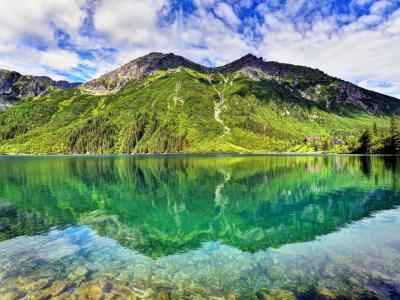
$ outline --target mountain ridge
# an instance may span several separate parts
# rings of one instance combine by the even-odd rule
[[[151,75],[154,71],[169,70],[181,67],[188,67],[209,75],[215,75],[216,73],[229,74],[240,72],[255,80],[259,80],[263,79],[268,80],[274,79],[280,81],[285,78],[293,77],[293,86],[298,86],[301,80],[316,84],[330,82],[336,82],[339,95],[335,101],[339,103],[352,104],[359,108],[372,113],[382,113],[380,107],[374,103],[369,105],[363,102],[382,96],[395,100],[399,99],[362,88],[350,82],[331,76],[320,70],[309,67],[271,61],[264,61],[262,57],[257,57],[250,53],[230,63],[216,67],[207,67],[193,62],[181,56],[171,53],[165,54],[157,52],[153,52],[149,54],[130,61],[122,66],[85,83],[79,87],[82,91],[97,95],[105,95],[117,92],[132,80],[136,80]],[[309,100],[313,99],[315,95],[311,95],[305,90],[301,90],[303,96]],[[390,107],[386,107],[386,110],[390,111]],[[332,103],[327,103],[328,108]]]
[[[128,79],[136,79],[141,77],[150,75],[152,71],[170,69],[178,67],[183,67],[187,66],[201,71],[207,73],[215,73],[219,72],[226,73],[231,73],[239,71],[243,68],[248,67],[257,68],[265,72],[271,72],[270,76],[285,76],[290,74],[290,69],[297,67],[313,71],[327,76],[325,73],[317,69],[272,61],[265,62],[262,57],[257,57],[250,53],[238,59],[224,65],[215,67],[208,67],[194,62],[181,56],[170,53],[166,54],[158,52],[152,52],[148,54],[137,58],[117,68],[85,83],[81,87],[85,90],[90,91],[90,87],[91,85],[120,72]],[[141,69],[136,72],[129,73],[129,69]],[[121,79],[122,76],[120,76],[114,79]],[[116,89],[109,92],[114,92],[119,89]],[[278,67],[283,65],[284,69]],[[119,88],[123,86],[124,85],[120,85]],[[149,61],[149,65],[146,65]]]

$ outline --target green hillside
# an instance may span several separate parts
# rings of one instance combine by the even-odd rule
[[[281,64],[278,72],[271,63],[260,63],[259,59],[248,56],[223,68],[209,69],[179,62],[173,65],[164,64],[136,77],[124,77],[125,82],[116,90],[114,76],[102,77],[92,83],[83,84],[83,88],[63,89],[56,87],[36,97],[22,97],[19,103],[0,112],[0,153],[12,154],[17,153],[48,154],[71,153],[157,153],[264,152],[310,152],[319,151],[347,153],[356,151],[360,146],[360,137],[365,130],[371,129],[371,152],[380,152],[389,134],[391,113],[400,114],[400,100],[362,89],[313,69]],[[104,92],[109,84],[113,86],[113,92]],[[93,92],[102,85],[102,93]],[[311,135],[314,139],[304,140]],[[333,139],[338,141],[334,146]]]

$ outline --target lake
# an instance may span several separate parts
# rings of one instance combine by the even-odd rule
[[[222,299],[333,299],[337,298],[400,299],[400,159],[395,157],[363,156],[173,156],[77,156],[55,157],[0,157],[0,299]]]

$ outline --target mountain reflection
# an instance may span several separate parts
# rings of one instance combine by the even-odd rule
[[[89,157],[5,158],[0,160],[0,239],[5,240],[21,235],[32,235],[45,232],[54,226],[65,227],[83,224],[89,226],[99,234],[114,239],[124,246],[150,256],[156,257],[197,248],[204,242],[217,241],[251,252],[291,243],[312,240],[319,236],[335,231],[352,222],[366,217],[376,211],[392,208],[400,203],[398,158],[392,157],[255,156],[205,157],[187,156],[165,157],[138,157],[128,156],[102,157]]]

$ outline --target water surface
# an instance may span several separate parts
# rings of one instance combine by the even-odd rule
[[[228,299],[310,298],[327,299],[338,297],[400,299],[400,160],[395,157],[340,156],[104,156],[74,157],[0,157],[0,299],[74,299],[84,299],[89,295],[94,299],[125,299],[129,297],[165,299],[206,299],[210,297],[224,297]]]

